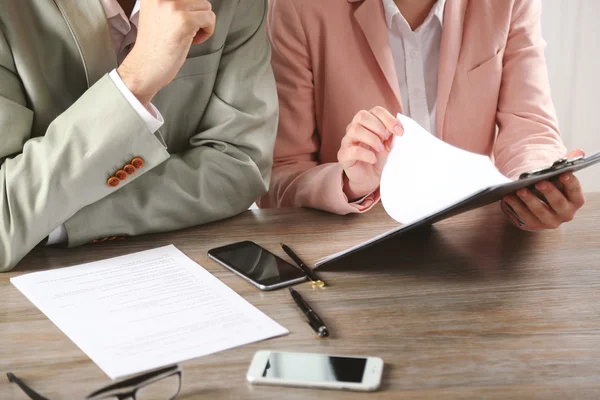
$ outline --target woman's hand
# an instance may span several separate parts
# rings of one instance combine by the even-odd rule
[[[392,140],[394,135],[402,136],[404,127],[388,111],[381,107],[376,107],[369,111],[360,111],[348,126],[338,154],[338,159],[344,170],[344,192],[350,201],[354,201],[375,191],[380,184],[382,170],[390,150]]]
[[[558,228],[561,224],[573,220],[576,213],[585,203],[584,195],[579,181],[572,173],[568,172],[559,176],[559,181],[562,185],[562,191],[552,183],[547,181],[540,182],[535,185],[536,189],[542,193],[549,203],[544,202],[528,189],[521,189],[514,195],[506,196],[502,204],[502,208],[513,224],[521,229],[529,231],[540,231]],[[567,154],[567,158],[577,157],[586,154],[581,150],[577,150]]]

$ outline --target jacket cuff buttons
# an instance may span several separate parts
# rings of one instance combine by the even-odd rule
[[[108,186],[112,187],[116,187],[120,184],[120,180],[117,177],[113,176],[114,177],[110,177],[107,182]]]
[[[145,163],[143,159],[139,157],[135,157],[131,162],[131,166],[132,165],[137,169],[139,169],[143,167]]]
[[[123,166],[123,168],[116,171],[114,175],[109,178],[107,182],[108,186],[113,187],[117,187],[121,181],[126,180],[128,176],[136,173],[137,169],[141,169],[145,164],[143,158],[139,157],[134,157],[130,163]]]

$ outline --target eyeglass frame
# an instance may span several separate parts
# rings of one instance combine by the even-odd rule
[[[128,378],[124,380],[110,384],[100,389],[93,392],[85,398],[88,400],[99,400],[109,398],[116,398],[120,400],[135,399],[137,391],[155,382],[177,375],[179,379],[177,391],[173,396],[166,400],[172,400],[176,399],[180,392],[181,388],[183,371],[178,365],[173,365]],[[7,372],[7,376],[9,381],[16,384],[33,400],[49,400],[38,393],[23,381],[11,372]]]

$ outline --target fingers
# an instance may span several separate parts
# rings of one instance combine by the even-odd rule
[[[537,231],[545,229],[545,226],[539,219],[526,205],[513,195],[509,195],[504,197],[504,201],[512,208],[519,218],[523,223],[521,229],[533,231]],[[540,200],[536,198],[536,202],[537,201],[542,204]],[[535,197],[532,194],[531,197]]]
[[[559,179],[563,183],[564,189],[563,189],[567,199],[575,208],[577,210],[582,207],[585,203],[585,199],[581,185],[578,179],[571,173],[567,173],[562,175],[561,175]]]
[[[549,182],[544,181],[536,184],[536,189],[542,193],[548,202],[550,207],[560,222],[566,222],[570,221],[574,218],[576,207],[570,203],[560,190],[556,186]]]
[[[216,15],[211,11],[202,11],[198,19],[199,29],[194,37],[192,41],[193,44],[201,44],[214,34],[216,23]]]
[[[216,16],[214,12],[210,11],[199,11],[197,17],[196,21],[199,27],[203,29],[206,32],[211,34],[214,32],[216,20]]]
[[[390,150],[391,151],[392,144],[394,136],[395,135],[391,135],[388,139],[384,141],[384,146],[389,154]]]
[[[187,24],[194,35],[192,41],[193,44],[199,44],[207,40],[214,33],[216,21],[216,16],[212,9],[211,3],[207,0],[171,0],[171,5],[179,11],[185,13],[182,17]]]
[[[536,184],[536,188],[546,197],[549,205],[556,217],[561,222],[569,222],[573,220],[578,209],[584,205],[585,200],[582,188],[577,178],[571,173],[562,174],[559,179],[563,187],[562,193],[554,184],[545,181]]]
[[[505,200],[501,201],[501,207],[502,211],[506,214],[513,225],[520,228],[524,226],[524,223],[512,208]]]
[[[171,0],[172,6],[176,7],[180,10],[187,11],[212,11],[212,4],[207,0]]]
[[[342,147],[346,147],[358,144],[363,144],[368,146],[378,152],[391,149],[391,138],[395,135],[403,135],[403,128],[393,116],[388,111],[381,107],[376,107],[369,111],[362,111],[358,112],[347,129],[346,135],[342,141]]]
[[[560,182],[563,186],[564,193],[553,184],[547,181],[543,181],[536,184],[535,188],[545,197],[547,204],[541,200],[528,189],[522,189],[517,192],[515,196],[506,196],[504,199],[509,207],[502,207],[502,208],[514,224],[528,230],[537,231],[547,229],[555,229],[565,222],[569,222],[573,220],[577,211],[585,202],[584,195],[580,184],[576,177],[571,173],[567,173],[560,176]],[[517,215],[511,215],[510,207]],[[519,224],[519,219],[525,224]]]
[[[373,165],[377,163],[377,157],[372,151],[360,146],[353,146],[340,149],[338,153],[338,159],[343,168],[348,168],[353,166],[356,162],[361,161]]]
[[[363,110],[357,113],[348,127],[348,132],[361,127],[366,129],[378,136],[380,141],[386,140],[391,134],[387,129],[385,125],[375,115],[368,111]]]
[[[378,118],[385,127],[389,132],[394,134],[400,136],[402,135],[404,131],[403,127],[399,121],[393,116],[384,108],[379,106],[371,109],[371,114]]]
[[[522,189],[517,192],[518,196],[531,212],[542,224],[541,229],[555,229],[559,227],[563,221],[559,217],[555,212],[529,190],[527,189]]]
[[[360,111],[354,118],[352,122],[347,129],[346,134],[342,140],[341,146],[342,148],[355,146],[364,144],[379,153],[385,149],[384,143],[391,135],[379,119],[372,114],[366,111]]]
[[[577,149],[568,153],[565,157],[568,158],[574,158],[582,156],[585,156],[585,152],[581,149]]]
[[[572,221],[578,209],[584,205],[585,199],[580,182],[570,171],[561,175],[558,181],[553,183],[546,181],[538,182],[535,186],[535,193],[539,191],[545,200],[543,201],[535,195],[528,189],[520,189],[515,196],[508,196],[504,199],[510,207],[501,207],[515,224],[515,215],[511,215],[509,208],[512,207],[518,216],[525,223],[527,230],[557,229],[562,223]],[[585,156],[585,152],[579,149],[570,152],[564,156],[568,159]]]
[[[578,179],[571,172],[560,175],[559,179],[563,186],[563,190],[561,194],[570,205],[573,214],[584,205],[585,199],[581,185]],[[576,149],[566,154],[565,158],[572,159],[570,158],[585,157],[585,152],[581,149]],[[555,199],[559,203],[556,209],[553,204],[552,206],[557,212],[565,210],[567,207],[562,199]],[[567,215],[571,218],[567,220],[570,221],[574,215]]]
[[[360,125],[352,125],[348,127],[346,135],[342,140],[342,147],[349,147],[358,145],[363,144],[368,146],[375,151],[380,152],[384,150],[384,144],[383,140],[388,139],[386,138],[383,139],[376,134],[371,130]]]

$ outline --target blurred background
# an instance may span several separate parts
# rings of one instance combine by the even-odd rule
[[[581,148],[590,153],[600,151],[600,131],[599,127],[600,113],[600,0],[543,0],[542,30],[547,43],[546,54],[552,91],[552,95],[559,119],[560,129],[567,148],[572,149]],[[576,174],[582,180],[585,192],[600,192],[600,166]]]

